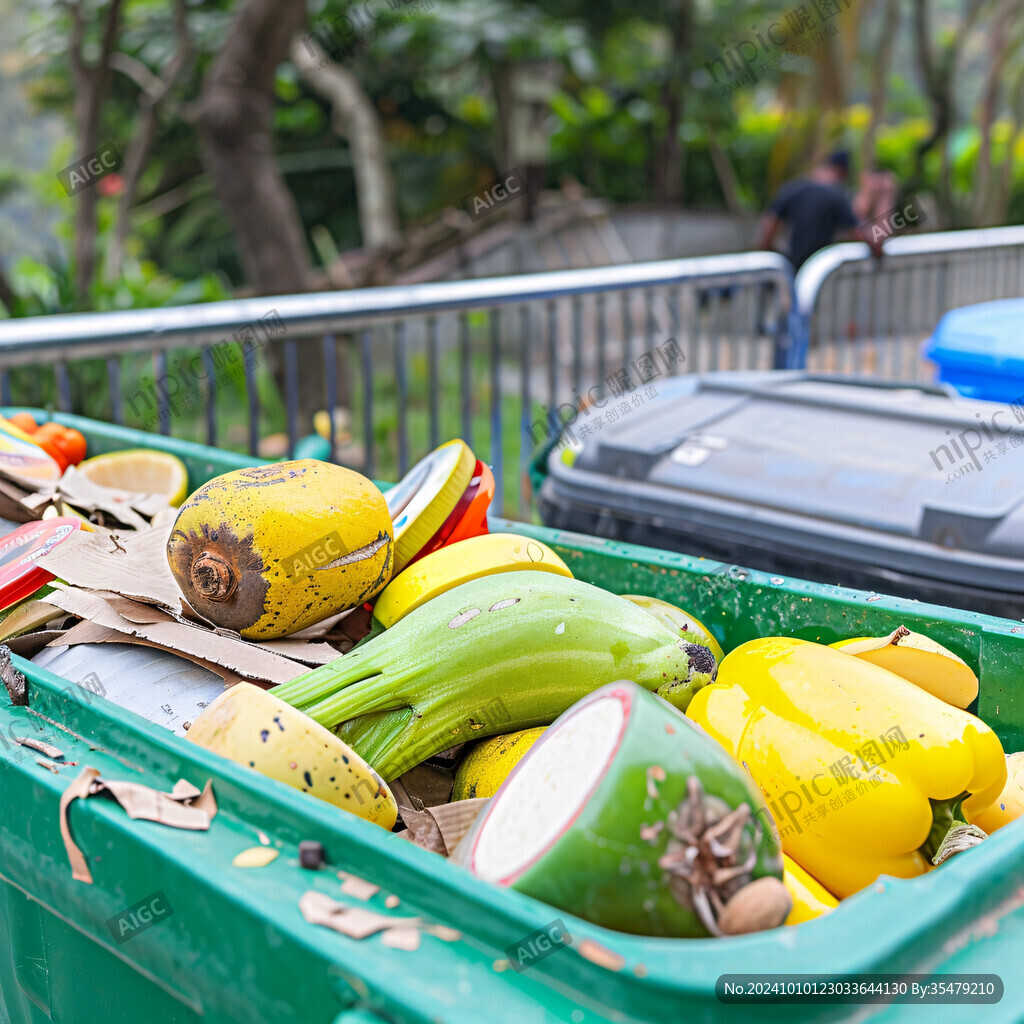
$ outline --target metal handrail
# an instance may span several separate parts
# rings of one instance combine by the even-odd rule
[[[900,256],[929,255],[956,252],[969,252],[1019,246],[1024,246],[1024,225],[897,236],[884,242],[884,257],[877,265],[882,272],[885,268],[885,260]],[[872,258],[869,247],[864,242],[847,242],[833,245],[819,251],[809,258],[796,275],[794,288],[798,315],[809,317],[813,313],[822,289],[827,280],[843,266],[853,263],[868,263]]]
[[[0,321],[0,404],[12,404],[11,376],[21,366],[52,366],[60,408],[75,411],[70,361],[106,358],[111,420],[122,423],[121,355],[152,353],[154,378],[127,400],[134,417],[143,408],[152,427],[167,435],[179,407],[205,394],[207,443],[218,444],[213,379],[234,350],[224,344],[232,339],[242,347],[250,450],[257,453],[260,407],[255,367],[263,344],[270,341],[286,410],[289,454],[297,444],[300,401],[298,346],[305,339],[322,339],[323,379],[315,408],[336,409],[341,382],[357,386],[362,410],[362,459],[365,473],[375,475],[379,428],[397,449],[393,472],[403,473],[414,457],[440,442],[440,419],[456,408],[461,418],[460,434],[471,444],[474,419],[486,411],[497,508],[502,508],[502,465],[518,461],[524,479],[536,433],[561,430],[564,418],[601,401],[600,394],[641,401],[636,391],[657,395],[644,371],[667,377],[687,369],[781,365],[789,351],[788,318],[793,306],[791,264],[778,253],[752,252],[473,280],[251,298],[155,309],[57,315]],[[503,410],[518,399],[519,455],[503,455]],[[394,421],[379,415],[375,393],[378,382],[393,399]],[[607,372],[633,374],[640,387],[623,395]],[[426,386],[429,408],[415,415],[409,396]],[[425,377],[410,377],[410,359],[420,350],[426,358]],[[181,365],[170,367],[172,349],[201,350]],[[457,357],[457,382],[444,383],[445,360]],[[473,385],[485,361],[489,392]],[[588,414],[582,430],[596,427],[602,416]],[[521,492],[514,512],[525,512]],[[605,301],[615,291],[620,302]],[[518,363],[518,379],[508,372]],[[655,349],[663,366],[652,362]]]
[[[173,307],[94,313],[62,314],[0,321],[0,366],[29,361],[48,349],[75,350],[75,357],[83,357],[99,346],[108,355],[114,347],[121,351],[210,344],[257,321],[272,307],[285,322],[290,336],[309,336],[360,326],[363,322],[382,317],[430,314],[562,298],[627,289],[666,286],[699,279],[709,286],[734,282],[746,275],[777,272],[779,283],[788,294],[791,264],[778,253],[751,252],[494,278],[252,298]]]
[[[864,242],[835,244],[813,255],[798,272],[794,281],[795,307],[789,327],[791,340],[789,368],[810,367],[824,371],[849,370],[900,379],[923,379],[933,372],[922,356],[920,346],[944,313],[955,307],[1024,294],[1024,226],[1013,226],[898,236],[885,241],[882,259],[876,260]]]

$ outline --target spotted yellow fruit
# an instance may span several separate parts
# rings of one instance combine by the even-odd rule
[[[188,740],[262,774],[389,829],[394,825],[397,818],[397,804],[388,786],[364,760],[334,734],[261,688],[249,683],[237,683],[205,708],[188,729]]]
[[[464,758],[456,773],[452,800],[489,797],[495,793],[516,765],[545,730],[544,726],[496,736],[477,742]]]
[[[394,540],[391,520],[384,497],[372,482],[357,472],[317,460],[299,460],[237,470],[215,478],[192,494],[180,510],[166,548],[171,570],[189,604],[203,617],[248,639],[266,640],[285,636],[371,599],[386,585],[392,572]]]

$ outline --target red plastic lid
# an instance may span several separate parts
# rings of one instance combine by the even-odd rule
[[[25,598],[55,578],[52,574],[35,564],[37,559],[48,553],[68,536],[82,527],[82,521],[72,517],[59,517],[22,525],[0,541],[0,609],[6,608]]]

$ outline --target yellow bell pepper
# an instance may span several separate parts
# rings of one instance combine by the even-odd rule
[[[962,816],[989,806],[1007,782],[1006,762],[998,737],[977,717],[951,706],[886,669],[825,646],[791,638],[766,638],[742,644],[722,661],[716,682],[697,691],[686,712],[749,771],[765,795],[770,812],[762,823],[779,835],[785,852],[840,899],[866,887],[882,874],[910,879],[930,869],[933,857],[948,855],[947,833],[973,841]],[[973,842],[985,836],[975,831]]]
[[[796,925],[828,914],[838,906],[839,901],[814,878],[788,856],[783,855],[784,872],[783,881],[792,901],[792,908],[784,923],[786,925]]]
[[[1008,778],[1003,790],[989,806],[980,808],[975,806],[968,810],[967,820],[989,834],[1010,823],[1024,816],[1024,751],[1006,755]]]

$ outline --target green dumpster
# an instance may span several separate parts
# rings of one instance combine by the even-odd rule
[[[373,1024],[586,1024],[594,1022],[857,1020],[1018,1021],[1024,996],[1018,964],[1024,948],[1024,826],[1010,825],[967,854],[912,882],[883,879],[820,921],[726,941],[649,939],[606,931],[512,891],[499,889],[385,831],[198,748],[101,698],[86,704],[69,697],[66,681],[15,656],[13,663],[28,679],[29,707],[15,707],[0,688],[0,1024],[235,1024]],[[883,635],[902,623],[941,642],[965,659],[981,677],[977,713],[997,731],[1008,751],[1024,747],[1024,627],[1011,621],[720,566],[687,556],[502,521],[493,525],[547,541],[579,577],[620,593],[643,593],[697,608],[727,650],[760,635],[782,633],[827,643],[851,635]],[[855,1005],[831,1002],[736,1004],[721,1001],[719,979],[734,974],[837,976],[949,972],[998,975],[1005,992],[989,1005]],[[93,870],[93,885],[73,880],[60,829],[59,800],[80,767],[55,774],[30,757],[17,760],[15,738],[56,736],[67,761],[166,791],[180,778],[201,787],[211,779],[219,810],[209,831],[183,831],[129,818],[115,803],[98,798],[72,803],[68,823]],[[358,941],[306,922],[297,905],[309,889],[395,917],[417,917],[455,931],[427,932],[415,951],[389,948],[379,934]],[[91,454],[144,445],[174,452],[185,460],[193,487],[252,458],[69,416],[55,417],[87,434]],[[520,973],[510,968],[505,949],[560,917],[573,941]],[[280,852],[272,864],[255,870],[232,866],[237,853],[266,842]],[[348,872],[381,888],[366,903],[342,893],[337,872]],[[318,871],[300,867],[297,846],[306,839],[322,843],[327,861]],[[137,907],[149,907],[142,926],[120,936],[111,923]]]

